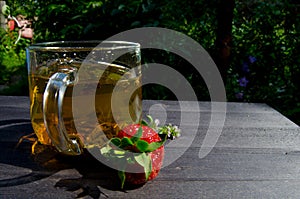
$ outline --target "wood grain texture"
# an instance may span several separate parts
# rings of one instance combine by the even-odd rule
[[[110,168],[96,164],[94,159],[83,157],[73,158],[62,156],[49,148],[41,148],[41,153],[37,155],[31,155],[31,142],[26,141],[15,147],[20,137],[32,133],[29,111],[29,99],[25,97],[16,97],[0,96],[0,198],[107,198],[226,198],[300,198],[300,128],[294,123],[275,110],[265,104],[243,103],[227,103],[226,118],[222,133],[212,151],[205,158],[199,158],[199,151],[208,129],[212,130],[221,128],[213,122],[209,126],[211,114],[222,114],[222,111],[211,113],[211,104],[207,102],[187,102],[184,111],[180,109],[178,101],[160,101],[144,100],[143,105],[144,114],[150,113],[161,118],[161,122],[170,122],[180,126],[182,130],[182,137],[175,142],[166,145],[166,159],[172,160],[161,171],[156,179],[138,188],[130,188],[125,192],[118,190],[118,184],[115,180],[115,174]],[[181,112],[191,119],[180,125]],[[200,112],[200,123],[196,125],[192,119]],[[172,159],[177,154],[181,154],[180,157]],[[191,132],[196,129],[195,137]],[[196,105],[201,110],[197,113]]]

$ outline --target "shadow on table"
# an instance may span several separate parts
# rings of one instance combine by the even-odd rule
[[[16,147],[19,140],[22,136],[31,134],[33,130],[29,121],[19,120],[20,121],[15,120],[13,121],[7,121],[6,125],[3,121],[0,125],[0,148],[1,152],[0,159],[0,163],[19,167],[31,169],[31,173],[27,175],[0,180],[0,187],[4,187],[15,186],[30,183],[50,176],[62,170],[69,169],[76,169],[82,176],[79,178],[74,178],[60,179],[55,185],[55,187],[65,188],[68,191],[76,191],[80,189],[83,190],[77,197],[89,196],[93,198],[98,198],[102,195],[107,196],[100,189],[102,188],[121,191],[118,176],[116,171],[100,163],[87,152],[80,156],[65,156],[60,154],[52,147],[38,144],[34,145],[35,154],[31,154],[33,142],[26,139]],[[138,187],[126,187],[126,189],[134,189]]]

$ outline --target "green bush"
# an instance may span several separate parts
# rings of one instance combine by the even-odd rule
[[[226,83],[227,96],[229,101],[255,102],[262,102],[267,103],[299,123],[300,109],[300,67],[300,40],[300,14],[298,1],[288,0],[261,1],[257,0],[236,0],[233,23],[233,39],[231,51],[231,62]],[[179,31],[191,37],[197,41],[212,55],[215,51],[217,21],[216,20],[218,0],[175,0],[171,1],[163,0],[159,1],[149,0],[116,0],[112,1],[56,0],[37,1],[21,0],[6,0],[7,4],[11,6],[14,15],[21,14],[35,20],[33,25],[35,31],[34,42],[61,40],[67,40],[104,39],[122,31],[138,27],[152,26],[168,28]],[[13,43],[15,35],[1,32],[1,37],[7,44],[0,47],[1,68],[0,79],[1,84],[8,81],[12,74],[24,67],[24,49],[28,42],[24,40],[17,45]],[[149,52],[145,51],[143,55],[145,61],[154,61],[171,66],[185,75],[194,88],[200,100],[210,100],[206,87],[201,78],[190,65],[178,57],[166,52]],[[144,98],[174,99],[173,93],[164,88],[151,85],[144,89]]]
[[[300,23],[299,13],[298,9],[300,5],[291,3],[285,0],[286,1],[236,1],[236,7],[234,12],[233,37],[233,48],[231,68],[228,72],[230,77],[227,83],[227,91],[228,99],[232,101],[261,102],[267,103],[299,123],[300,109],[300,97],[299,93],[300,85],[299,77],[300,71],[299,67],[300,63],[299,48],[300,50],[300,31],[299,27]]]
[[[25,65],[26,60],[25,49],[30,44],[30,40],[21,38],[17,44],[15,43],[18,37],[18,31],[13,31],[5,30],[1,29],[0,32],[1,43],[0,48],[0,85],[5,85],[8,87],[5,89],[0,91],[0,94],[15,95],[25,95],[28,93],[27,80],[26,63]]]

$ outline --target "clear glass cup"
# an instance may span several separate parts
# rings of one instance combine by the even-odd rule
[[[60,42],[52,42],[35,44],[27,48],[27,59],[30,97],[30,109],[32,126],[39,142],[46,145],[54,145],[60,152],[70,155],[80,155],[85,147],[101,147],[109,139],[115,136],[118,130],[129,123],[141,121],[142,106],[141,87],[141,64],[140,45],[132,42],[118,41],[82,41],[78,42],[72,41],[64,41]],[[77,114],[81,117],[78,120],[73,116]],[[93,117],[96,116],[96,122],[91,123]]]

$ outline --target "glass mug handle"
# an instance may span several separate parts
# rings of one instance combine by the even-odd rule
[[[69,85],[74,85],[77,80],[77,69],[69,70],[66,73],[62,72],[57,72],[51,76],[44,92],[43,103],[43,111],[44,123],[48,133],[53,145],[61,152],[65,154],[72,155],[80,155],[82,152],[82,146],[81,142],[78,137],[68,135],[67,131],[64,124],[62,112],[64,95],[66,90]],[[50,123],[55,123],[54,125]]]

